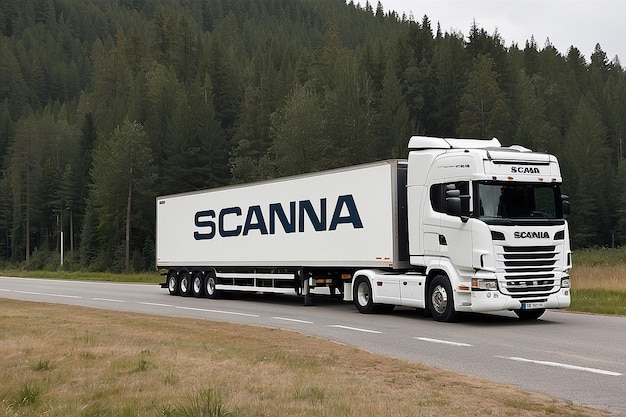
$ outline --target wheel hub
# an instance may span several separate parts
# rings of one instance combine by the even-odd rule
[[[362,283],[361,283],[358,288],[358,298],[359,304],[363,305],[367,305],[369,301],[370,294],[366,284]]]
[[[441,314],[445,312],[447,306],[448,298],[446,290],[443,286],[439,285],[434,290],[432,294],[432,306],[437,313]]]

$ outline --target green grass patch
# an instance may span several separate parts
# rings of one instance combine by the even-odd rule
[[[223,403],[222,396],[218,391],[211,389],[206,389],[189,395],[184,403],[178,405],[172,415],[174,417],[233,417],[236,415],[227,410]]]
[[[573,261],[574,267],[578,265],[597,266],[612,266],[626,264],[626,246],[622,247],[609,249],[607,248],[590,248],[573,251]]]
[[[113,282],[149,283],[160,283],[165,282],[165,277],[157,272],[148,272],[127,274],[123,274],[99,272],[63,271],[29,270],[15,269],[0,270],[0,275],[4,276],[34,278],[58,279],[67,280],[100,281]]]
[[[53,367],[48,360],[40,360],[34,365],[33,369],[36,371],[49,371],[53,369]]]
[[[29,383],[23,383],[19,388],[15,394],[12,402],[14,406],[21,407],[36,404],[38,401],[41,393],[41,389],[37,386]]]
[[[602,314],[626,315],[626,292],[622,291],[615,291],[603,289],[577,289],[572,292],[570,310]]]

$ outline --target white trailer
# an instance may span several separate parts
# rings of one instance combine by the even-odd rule
[[[517,147],[502,147],[498,140],[449,139],[412,136],[408,160],[392,160],[238,186],[158,197],[156,241],[157,268],[167,270],[166,286],[172,295],[215,298],[222,290],[303,294],[306,304],[314,288],[325,287],[354,303],[360,312],[388,311],[398,305],[423,308],[440,321],[453,321],[459,312],[514,310],[520,318],[536,319],[548,308],[566,308],[570,302],[568,270],[572,267],[568,228],[564,215],[569,206],[560,193],[561,175],[556,157]]]

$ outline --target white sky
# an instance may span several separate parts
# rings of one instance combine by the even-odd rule
[[[461,32],[466,38],[474,19],[478,26],[493,35],[496,28],[506,47],[515,42],[521,50],[533,35],[539,49],[543,49],[547,39],[564,56],[571,45],[578,48],[588,61],[598,42],[610,61],[618,55],[622,67],[626,67],[626,0],[386,0],[380,0],[385,11],[395,10],[401,18],[403,11],[417,22],[421,22],[423,16],[427,15],[431,22],[431,26],[434,32],[439,22],[443,32]],[[376,8],[379,0],[370,0],[371,7]]]

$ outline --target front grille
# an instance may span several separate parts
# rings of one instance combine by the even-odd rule
[[[560,254],[555,245],[549,246],[496,246],[497,268],[497,274],[500,279],[499,283],[500,289],[503,293],[517,297],[546,295],[558,291],[560,287],[560,281],[556,279],[557,267],[560,260]]]

